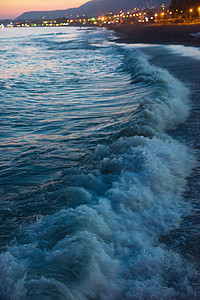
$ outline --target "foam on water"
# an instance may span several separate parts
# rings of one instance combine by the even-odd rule
[[[190,206],[182,197],[186,189],[186,181],[195,163],[194,157],[188,148],[169,136],[168,131],[173,130],[186,120],[189,112],[188,91],[183,85],[166,71],[150,65],[147,57],[137,51],[119,49],[124,57],[124,64],[118,72],[129,72],[133,89],[145,89],[145,95],[138,107],[124,124],[119,124],[110,136],[110,144],[100,144],[96,147],[94,155],[88,159],[86,168],[73,173],[63,193],[67,192],[71,207],[62,209],[46,217],[38,217],[37,222],[21,229],[13,242],[0,257],[0,293],[4,299],[44,299],[73,300],[96,299],[198,299],[197,272],[194,265],[188,261],[178,252],[173,251],[160,240],[162,236],[179,227],[183,216],[188,213]]]
[[[168,45],[170,46],[166,46],[169,50],[182,56],[189,57],[199,60],[200,60],[200,48],[198,47],[187,46],[181,45]]]
[[[173,53],[180,55],[180,56],[193,58],[197,60],[200,60],[200,48],[198,47],[189,46],[179,45],[169,45],[153,44],[149,44],[145,43],[145,44],[140,43],[132,44],[127,44],[121,43],[122,46],[128,49],[136,49],[155,48],[163,48],[168,50]],[[200,35],[199,33],[193,35],[196,36],[198,39]]]

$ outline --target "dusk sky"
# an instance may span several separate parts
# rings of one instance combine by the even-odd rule
[[[58,1],[52,0],[35,0],[31,1],[23,0],[0,0],[0,19],[11,18],[15,18],[24,12],[28,11],[39,10],[50,10],[65,9],[70,8],[77,7],[81,5],[86,2],[88,1],[86,0],[56,0]]]

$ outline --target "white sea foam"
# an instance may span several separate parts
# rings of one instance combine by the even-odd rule
[[[121,43],[120,45],[126,49],[137,49],[154,48],[158,48],[162,49],[163,48],[168,50],[173,53],[186,57],[190,57],[195,59],[200,60],[200,48],[198,47],[189,46],[179,45],[171,45],[153,44],[139,43],[133,44],[129,44]],[[200,34],[198,33],[193,36],[197,38],[195,39],[199,39]]]
[[[62,210],[45,219],[41,219],[26,229],[25,236],[22,244],[11,247],[7,253],[1,255],[1,283],[6,295],[11,296],[15,295],[15,299],[35,299],[39,295],[45,299],[88,299],[98,297],[102,299],[160,299],[184,298],[194,297],[195,293],[190,282],[197,276],[196,272],[178,253],[168,250],[164,244],[159,243],[159,237],[178,227],[182,216],[187,211],[188,205],[180,198],[185,189],[186,177],[190,173],[192,157],[189,156],[186,148],[175,141],[170,139],[164,141],[156,137],[152,139],[141,137],[130,137],[121,139],[108,148],[110,155],[102,159],[99,163],[99,176],[86,175],[88,187],[92,190],[96,179],[103,183],[105,176],[110,176],[113,170],[113,166],[121,171],[103,197],[99,199],[96,205],[81,205],[74,209]],[[83,181],[82,174],[79,181]]]
[[[197,270],[177,252],[170,250],[165,244],[160,241],[161,237],[180,226],[181,218],[189,211],[189,204],[183,201],[183,194],[186,188],[186,179],[189,175],[194,164],[194,159],[188,148],[168,136],[167,131],[174,129],[180,124],[185,121],[189,111],[187,89],[167,72],[149,64],[147,58],[138,52],[125,52],[125,64],[122,70],[130,72],[133,88],[142,87],[148,88],[148,94],[142,100],[138,108],[133,115],[125,130],[122,124],[118,131],[118,139],[114,134],[113,141],[109,146],[99,145],[96,150],[91,166],[90,171],[72,176],[70,190],[68,187],[68,193],[74,201],[74,208],[63,209],[48,217],[42,218],[23,230],[23,235],[17,239],[16,243],[0,256],[0,283],[3,299],[44,299],[73,300],[100,299],[104,300],[133,299],[197,299],[198,293],[195,283],[197,279]],[[74,199],[74,194],[79,195],[80,199]]]
[[[199,60],[200,60],[200,48],[198,47],[187,46],[181,45],[168,45],[170,46],[166,46],[169,50],[182,56],[189,57]]]
[[[183,86],[180,82],[173,77],[165,70],[151,66],[148,62],[148,57],[134,50],[131,55],[125,51],[126,59],[125,70],[131,74],[132,82],[135,86],[139,88],[144,85],[147,87],[149,92],[147,96],[143,97],[141,102],[135,114],[135,118],[133,120],[133,125],[131,129],[135,128],[138,134],[147,136],[152,135],[159,135],[168,130],[176,128],[177,126],[185,121],[189,113],[188,96],[188,89]]]

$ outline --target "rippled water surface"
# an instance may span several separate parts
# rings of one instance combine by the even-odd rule
[[[113,34],[103,29],[86,28],[82,30],[71,28],[32,28],[2,29],[0,33],[0,108],[1,125],[0,130],[0,190],[1,194],[0,211],[1,250],[0,259],[0,299],[82,300],[101,299],[199,299],[197,263],[193,255],[188,256],[180,241],[187,238],[184,232],[184,220],[191,215],[193,200],[188,192],[188,177],[192,178],[192,169],[198,165],[195,151],[184,140],[184,125],[192,108],[189,98],[189,89],[166,70],[155,66],[150,62],[153,52],[147,55],[134,46],[128,47],[110,41]],[[169,242],[175,232],[181,228],[184,233],[177,235],[177,241]],[[156,46],[154,51],[161,51],[162,47]],[[197,233],[195,226],[194,237]]]
[[[129,102],[133,94],[138,93],[128,86],[129,76],[115,71],[120,67],[121,55],[104,44],[104,33],[97,31],[81,31],[71,28],[69,29],[35,29],[21,30],[19,36],[16,30],[9,32],[10,36],[5,35],[1,40],[2,47],[1,62],[1,91],[2,123],[1,132],[2,142],[5,147],[4,168],[3,177],[7,184],[11,183],[11,179],[20,184],[25,182],[34,184],[44,182],[51,176],[57,176],[57,172],[74,164],[87,149],[87,143],[98,143],[98,139],[104,138],[103,135],[109,132],[108,127],[118,122],[118,115],[122,116],[132,109],[133,102],[130,107],[125,107],[124,98]],[[12,178],[6,179],[12,173]]]

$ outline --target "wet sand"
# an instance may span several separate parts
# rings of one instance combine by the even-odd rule
[[[112,25],[107,28],[115,31],[118,37],[118,42],[133,43],[168,44],[180,44],[190,46],[200,46],[200,35],[198,38],[191,35],[200,32],[200,24],[176,25],[156,25],[138,24],[128,25],[121,24],[117,25]]]

